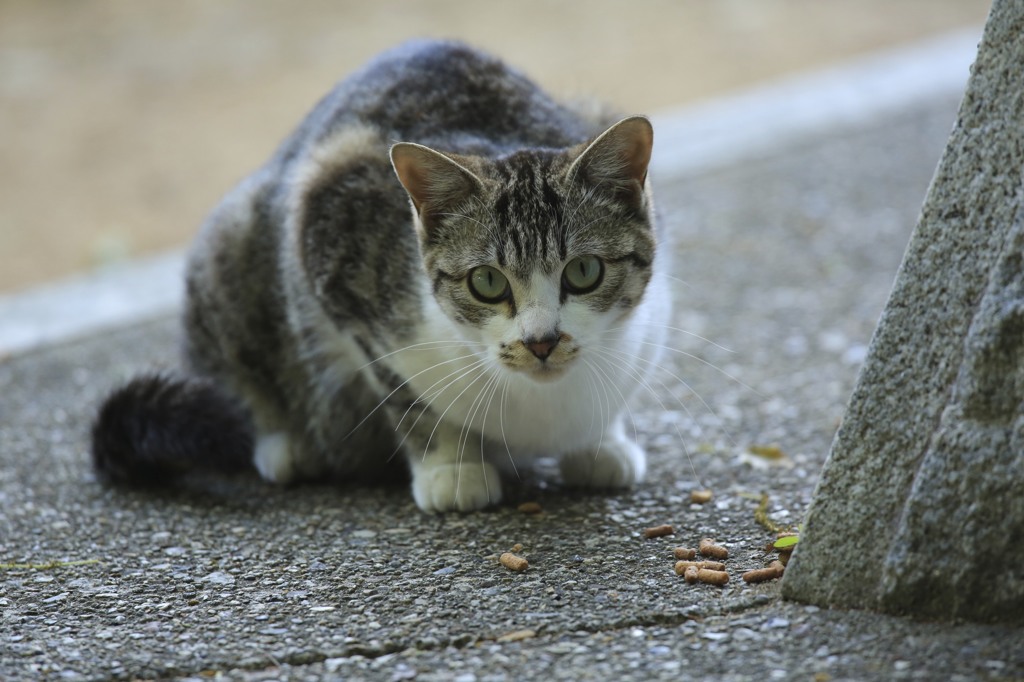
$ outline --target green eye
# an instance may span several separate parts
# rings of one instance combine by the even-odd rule
[[[470,271],[468,278],[468,285],[471,292],[479,301],[486,303],[498,303],[510,296],[510,288],[507,278],[496,268],[489,266],[479,266]]]
[[[572,259],[566,266],[563,272],[563,286],[569,293],[578,294],[588,293],[596,289],[600,284],[603,278],[604,268],[602,261],[597,256],[587,255]]]

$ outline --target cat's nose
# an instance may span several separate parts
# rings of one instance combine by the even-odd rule
[[[543,361],[547,359],[559,342],[559,336],[553,334],[544,338],[536,339],[528,339],[524,341],[524,345],[539,359]]]

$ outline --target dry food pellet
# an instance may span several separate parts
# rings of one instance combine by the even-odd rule
[[[748,571],[742,574],[742,578],[745,582],[752,583],[757,583],[775,579],[781,577],[784,572],[784,565],[779,561],[774,561],[767,567]]]
[[[752,445],[748,447],[750,453],[768,460],[779,460],[785,458],[785,453],[778,444],[768,445],[769,446],[757,445]]]
[[[687,583],[694,583],[698,581],[698,575],[699,569],[694,565],[687,567],[684,572],[683,575]]]
[[[666,524],[648,528],[643,531],[644,538],[656,538],[674,534],[674,529],[672,525]]]
[[[529,566],[528,561],[524,558],[510,552],[507,552],[500,555],[499,559],[500,563],[508,569],[515,572],[521,572],[526,570]]]
[[[697,571],[697,581],[704,583],[722,586],[728,583],[729,577],[727,572],[703,568],[699,568]]]
[[[690,494],[691,503],[701,504],[705,504],[713,499],[713,494],[711,490],[703,489],[705,490],[693,490]]]
[[[712,558],[722,560],[728,558],[728,551],[725,547],[718,545],[710,538],[703,538],[698,545],[698,550],[701,555]]]
[[[687,561],[683,560],[676,562],[674,570],[679,575],[683,575],[688,568],[693,567],[700,569],[708,569],[718,571],[725,571],[725,565],[719,562],[707,561]]]
[[[680,547],[676,547],[673,551],[674,557],[678,560],[692,560],[696,558],[696,551],[694,548]]]
[[[541,505],[536,502],[524,502],[517,506],[518,511],[525,514],[538,514],[543,511]]]
[[[499,643],[506,643],[517,642],[532,638],[536,636],[536,631],[531,629],[524,629],[522,630],[513,631],[500,636],[495,640]]]

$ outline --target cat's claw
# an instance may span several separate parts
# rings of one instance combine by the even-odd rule
[[[497,470],[490,463],[459,464],[455,463],[423,463],[414,467],[412,486],[414,499],[419,507],[425,512],[470,511],[480,509],[499,502],[502,495],[501,484]]]
[[[601,489],[616,489],[627,488],[642,480],[646,473],[646,455],[640,446],[624,438],[604,442],[595,450],[587,450],[565,454],[560,461],[560,467],[563,479],[568,486]]]

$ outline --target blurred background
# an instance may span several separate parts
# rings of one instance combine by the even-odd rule
[[[875,50],[897,46],[957,28],[983,25],[990,0],[645,0],[629,4],[621,0],[481,2],[469,0],[399,1],[304,0],[295,2],[178,0],[0,0],[0,294],[121,260],[186,245],[206,213],[233,184],[263,162],[290,129],[331,85],[377,52],[409,37],[453,37],[484,47],[524,70],[557,96],[595,95],[627,113],[646,113],[715,96],[788,73],[817,68]]]

